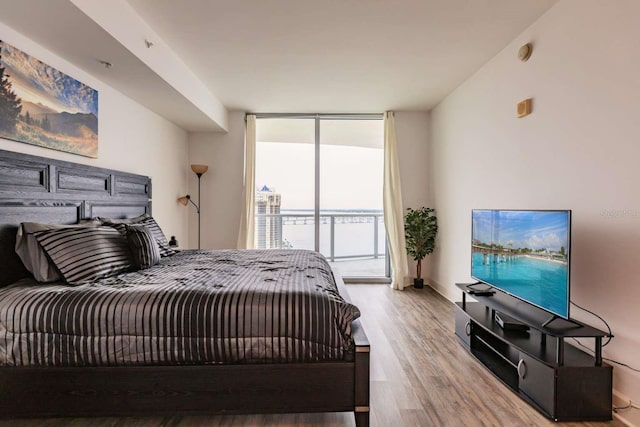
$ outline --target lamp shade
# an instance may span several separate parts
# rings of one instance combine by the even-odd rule
[[[199,175],[206,173],[208,169],[208,166],[206,165],[192,164],[191,167],[192,171],[197,174],[201,174]]]
[[[188,204],[190,197],[189,195],[185,196],[184,196],[177,199],[179,203],[180,203],[185,206]]]

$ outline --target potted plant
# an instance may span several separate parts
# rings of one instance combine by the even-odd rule
[[[435,240],[438,228],[437,219],[432,208],[421,207],[417,209],[408,208],[405,217],[405,225],[404,225],[407,253],[417,262],[416,269],[416,277],[414,281],[414,288],[423,288],[424,281],[421,276],[421,268],[422,260],[434,251]]]

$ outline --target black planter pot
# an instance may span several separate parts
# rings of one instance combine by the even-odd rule
[[[424,279],[420,278],[421,279],[415,278],[414,279],[414,288],[418,289],[422,289],[424,286]]]

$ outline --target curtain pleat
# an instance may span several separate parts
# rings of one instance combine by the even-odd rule
[[[383,199],[384,221],[392,271],[392,288],[402,290],[408,283],[409,277],[404,228],[404,212],[402,204],[402,195],[397,152],[397,144],[395,130],[394,112],[386,112],[384,116],[384,168]]]
[[[246,117],[245,140],[244,172],[243,193],[243,207],[241,215],[237,246],[238,249],[250,249],[254,247],[254,239],[255,229],[254,225],[255,197],[255,163],[256,141],[256,116],[249,114]]]

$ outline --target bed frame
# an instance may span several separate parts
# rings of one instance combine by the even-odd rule
[[[58,368],[0,367],[0,418],[84,416],[151,416],[262,413],[353,412],[357,426],[369,426],[369,343],[360,323],[357,319],[352,325],[356,348],[351,360],[317,363],[239,365],[91,367]],[[79,220],[96,216],[123,218],[151,212],[151,181],[149,177],[0,150],[0,286],[5,286],[29,275],[14,250],[16,230],[20,222],[28,221],[63,224],[72,224]],[[340,277],[336,277],[342,292],[346,292]]]

